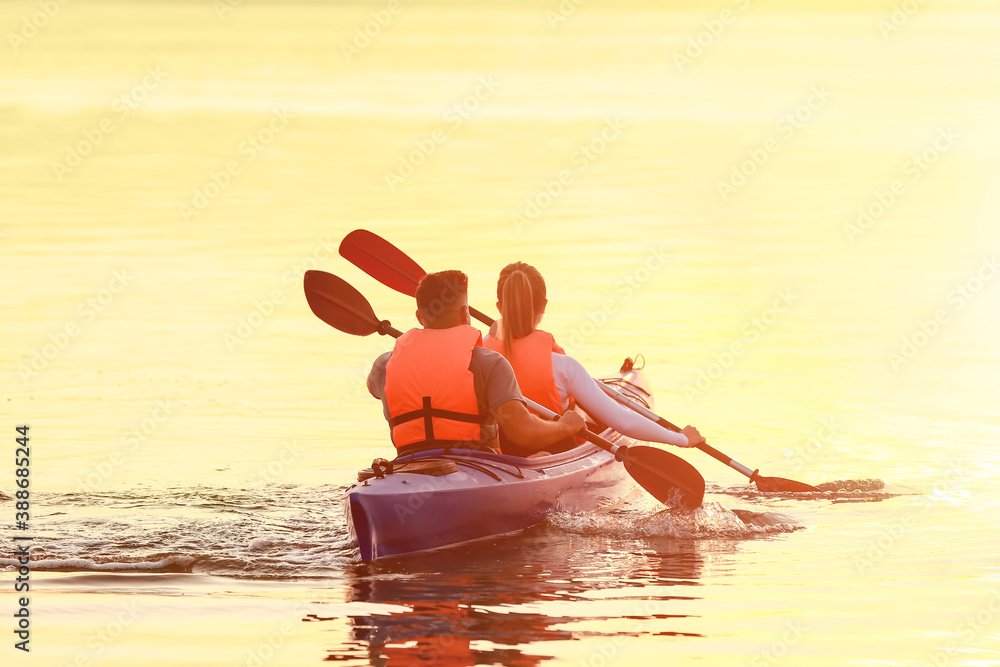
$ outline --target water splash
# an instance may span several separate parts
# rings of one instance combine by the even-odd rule
[[[557,513],[549,517],[548,524],[561,531],[585,535],[604,535],[619,538],[640,538],[667,537],[690,540],[709,539],[745,539],[766,535],[791,532],[803,528],[790,516],[776,512],[754,512],[746,510],[731,510],[717,502],[708,502],[693,510],[657,508],[609,513]]]
[[[868,493],[880,491],[885,488],[886,484],[883,480],[876,478],[870,479],[844,480],[839,480],[816,485],[821,491],[828,492],[859,492]]]
[[[733,496],[753,502],[763,502],[792,500],[805,501],[830,501],[834,503],[857,502],[878,502],[901,494],[885,491],[886,481],[877,478],[861,479],[837,480],[816,485],[820,492],[762,492],[755,485],[749,484],[727,487],[709,486],[705,492]]]

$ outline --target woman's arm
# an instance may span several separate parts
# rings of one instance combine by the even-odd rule
[[[565,355],[552,354],[553,370],[557,384],[583,408],[589,415],[629,437],[639,440],[665,443],[683,447],[692,446],[685,434],[671,431],[634,412],[608,396],[577,360]]]

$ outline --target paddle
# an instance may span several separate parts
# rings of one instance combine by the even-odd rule
[[[385,239],[367,230],[359,229],[351,232],[343,239],[338,251],[342,256],[370,276],[394,290],[412,297],[416,297],[416,290],[419,282],[427,273],[411,258]],[[471,316],[488,325],[492,325],[493,320],[479,310],[469,307]]]
[[[751,470],[742,464],[729,457],[705,442],[694,446],[719,461],[749,477],[751,482],[755,483],[760,491],[767,492],[820,492],[819,488],[800,482],[778,477],[767,477],[759,475],[758,470]],[[681,432],[680,428],[649,410],[645,405],[636,400],[626,396],[602,382],[598,382],[602,389],[612,398],[663,427],[676,432]]]
[[[415,261],[388,241],[368,230],[355,230],[346,236],[340,246],[340,254],[377,280],[391,288],[414,297],[419,280],[427,274]],[[815,487],[792,480],[775,477],[763,477],[703,442],[695,447],[749,477],[762,492],[781,491],[791,492],[820,491]],[[660,425],[671,430],[681,432],[678,428],[634,401],[626,403],[619,395],[601,382],[597,383],[614,398]],[[470,314],[488,326],[493,326],[494,319],[470,307]]]
[[[700,507],[704,494],[705,482],[699,472],[684,460],[668,452],[651,447],[617,445],[587,430],[584,435],[589,441],[615,455],[638,484],[663,503],[691,508]],[[398,337],[403,334],[385,320],[379,320],[366,298],[352,286],[335,275],[311,269],[305,273],[304,288],[307,301],[314,314],[328,324],[346,333],[362,336],[376,333]],[[557,417],[554,413],[525,398],[531,409],[550,419]]]

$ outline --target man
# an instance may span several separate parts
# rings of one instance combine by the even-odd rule
[[[470,325],[467,290],[468,278],[462,271],[444,271],[424,276],[416,290],[417,318],[423,328],[410,330],[398,339],[392,352],[381,355],[374,363],[366,384],[373,396],[381,400],[394,444],[400,453],[425,449],[452,447],[497,451],[499,447],[499,428],[517,446],[537,451],[583,430],[586,426],[583,418],[573,411],[567,411],[556,421],[544,420],[528,412],[511,366],[502,355],[483,347],[480,331]]]

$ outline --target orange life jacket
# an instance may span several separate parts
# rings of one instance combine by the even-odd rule
[[[390,418],[389,423],[393,442],[397,449],[410,445],[452,445],[456,441],[483,441],[482,426],[490,419],[489,415],[480,414],[470,365],[473,349],[482,345],[481,332],[468,324],[445,329],[411,329],[396,340],[392,355],[387,364],[384,394]]]
[[[564,350],[556,343],[551,333],[536,329],[528,335],[513,342],[509,359],[522,393],[527,398],[531,399],[558,414],[562,413],[564,409],[554,377],[552,365],[551,352],[565,354]],[[497,338],[489,337],[482,342],[485,347],[504,354],[503,344]]]

